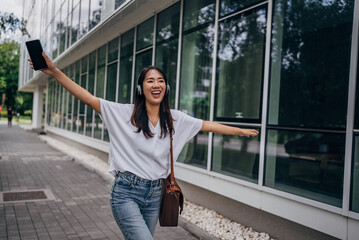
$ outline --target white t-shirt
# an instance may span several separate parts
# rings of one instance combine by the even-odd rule
[[[170,139],[169,134],[164,138],[160,138],[161,132],[160,121],[154,127],[149,120],[150,129],[154,135],[152,138],[146,138],[142,132],[136,133],[137,129],[130,121],[134,106],[133,104],[122,104],[100,99],[101,105],[101,115],[104,123],[108,131],[110,138],[109,162],[110,166],[109,172],[114,175],[117,170],[123,172],[128,171],[144,179],[155,180],[161,178],[166,178],[170,173]],[[173,149],[174,161],[176,161],[184,145],[200,131],[203,121],[189,116],[181,111],[175,110],[170,110],[174,121]]]

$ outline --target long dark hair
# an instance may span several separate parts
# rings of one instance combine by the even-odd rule
[[[143,93],[140,95],[137,89],[136,91],[136,95],[134,104],[134,108],[133,112],[131,116],[131,124],[137,127],[137,133],[142,132],[146,138],[152,138],[154,135],[150,129],[148,123],[149,119],[148,118],[145,101],[145,97]],[[174,133],[173,124],[173,119],[170,111],[168,95],[165,94],[163,99],[160,104],[159,115],[160,125],[161,129],[161,133],[160,138],[165,138],[168,133]],[[137,84],[143,89],[143,83],[146,77],[147,73],[151,70],[155,70],[159,72],[163,77],[167,86],[168,82],[166,76],[163,71],[159,68],[155,66],[149,66],[142,69],[142,71],[139,76]]]

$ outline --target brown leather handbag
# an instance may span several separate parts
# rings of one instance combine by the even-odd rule
[[[171,173],[164,181],[164,191],[163,193],[159,218],[160,226],[165,227],[171,227],[178,226],[178,216],[182,213],[184,197],[182,192],[174,177],[173,158],[172,134],[172,133],[170,135],[171,140],[170,142],[171,164]]]

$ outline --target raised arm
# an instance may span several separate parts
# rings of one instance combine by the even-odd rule
[[[47,55],[43,52],[42,54],[45,59],[46,63],[47,63],[48,69],[40,70],[43,72],[51,76],[57,80],[61,85],[73,95],[81,101],[86,104],[93,108],[94,110],[100,114],[101,114],[100,101],[100,99],[94,96],[85,89],[80,86],[66,76],[63,72],[56,68],[56,67],[53,62],[49,59]],[[30,65],[32,66],[32,62],[29,58]]]
[[[203,121],[203,125],[202,126],[201,131],[212,132],[221,134],[234,135],[244,136],[249,137],[258,135],[259,132],[257,130],[251,129],[243,129],[235,127],[227,126],[216,122],[208,121]]]

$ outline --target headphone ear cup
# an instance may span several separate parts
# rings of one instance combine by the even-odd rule
[[[167,85],[166,88],[166,90],[165,94],[168,95],[170,91],[170,87],[168,83]]]
[[[140,85],[137,85],[137,89],[138,95],[142,95],[142,89]]]

